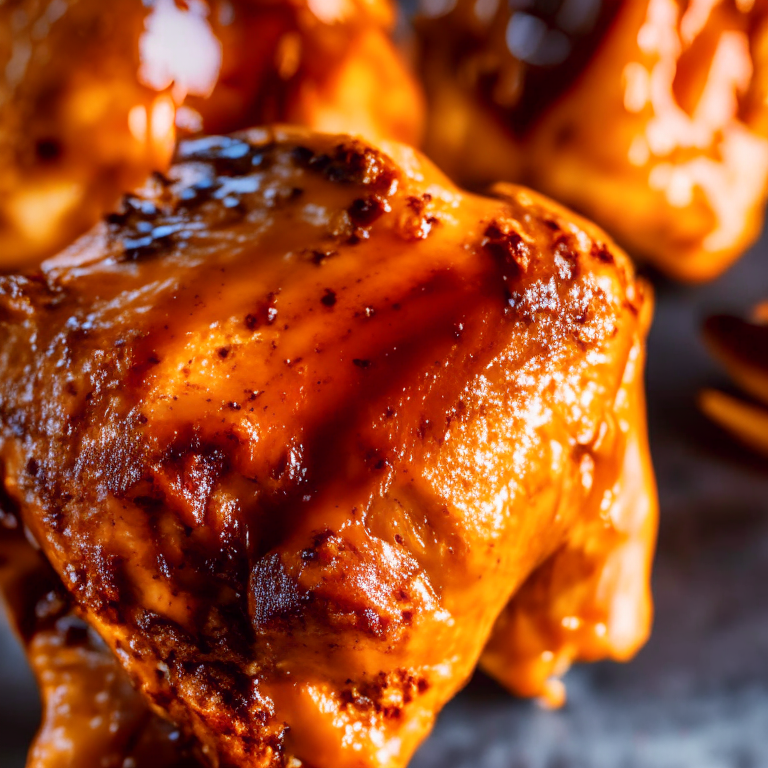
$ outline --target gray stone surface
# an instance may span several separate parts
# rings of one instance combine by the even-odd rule
[[[561,712],[546,712],[529,702],[515,701],[480,674],[445,710],[433,735],[416,757],[411,768],[765,768],[768,764],[768,462],[757,459],[703,419],[695,408],[695,395],[702,386],[727,384],[723,374],[709,358],[699,338],[699,325],[706,314],[723,310],[739,311],[768,296],[768,237],[720,280],[703,287],[679,287],[655,277],[658,305],[649,351],[648,383],[651,441],[660,487],[662,519],[654,579],[656,616],[653,638],[635,661],[627,665],[601,664],[576,668],[568,676],[569,702]],[[23,660],[6,631],[0,626],[0,768],[22,768],[24,748],[34,730],[37,713],[36,695]]]

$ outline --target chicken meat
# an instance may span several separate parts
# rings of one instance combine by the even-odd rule
[[[403,768],[444,705],[463,686],[484,652],[484,665],[513,689],[557,701],[553,680],[572,659],[630,655],[646,637],[649,622],[648,573],[655,529],[655,493],[647,453],[641,388],[644,338],[651,313],[651,296],[625,256],[600,230],[536,193],[506,184],[491,198],[462,193],[416,152],[396,143],[376,147],[351,137],[276,128],[183,141],[168,176],[154,178],[97,228],[32,274],[0,277],[0,474],[7,506],[49,562],[81,618],[101,636],[146,701],[196,744],[201,759],[216,767]]]

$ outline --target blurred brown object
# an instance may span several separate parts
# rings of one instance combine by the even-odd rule
[[[188,2],[127,0],[11,0],[0,5],[0,245],[0,270],[36,262],[72,241],[115,205],[120,194],[139,185],[151,170],[165,171],[173,153],[176,123],[185,132],[229,130],[267,122],[292,122],[324,130],[361,134],[374,141],[389,138],[415,143],[420,139],[423,111],[421,94],[389,36],[395,13],[389,0],[192,0]]]
[[[755,401],[747,402],[715,390],[706,390],[701,394],[700,403],[703,410],[711,419],[732,433],[748,446],[768,455],[768,409],[762,406],[768,406],[768,302],[755,308],[750,320],[724,315],[712,317],[705,323],[705,337],[713,353],[724,364],[732,379]]]
[[[497,0],[422,0],[422,16],[418,22],[422,67],[430,104],[427,151],[448,173],[466,184],[477,186],[502,178],[524,182],[580,210],[611,232],[625,247],[678,279],[705,280],[720,273],[752,243],[761,229],[768,174],[768,148],[766,3],[761,0],[568,0],[502,3]]]

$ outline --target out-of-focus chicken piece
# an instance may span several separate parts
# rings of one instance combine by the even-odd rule
[[[307,126],[320,131],[351,133],[375,142],[391,139],[418,146],[422,139],[425,107],[422,92],[390,36],[395,20],[395,5],[387,0],[239,0],[235,2],[212,2],[211,24],[223,47],[223,62],[215,90],[208,98],[191,98],[187,102],[201,113],[206,133],[228,132],[250,126],[278,122]]]
[[[420,139],[423,114],[422,95],[389,36],[394,13],[388,0],[290,2],[286,0],[198,0],[185,4],[167,0],[112,0],[59,0],[52,5],[41,0],[10,0],[0,6],[0,164],[0,271],[49,256],[87,229],[116,204],[121,193],[142,183],[151,170],[166,170],[174,147],[176,108],[189,101],[177,119],[184,131],[237,129],[273,121],[285,121],[322,129],[359,133],[376,142],[387,137],[414,143]]]
[[[106,768],[196,768],[200,764],[190,756],[190,746],[179,730],[152,713],[143,697],[134,689],[114,656],[92,629],[75,614],[70,597],[44,559],[20,534],[15,516],[2,512],[3,523],[14,525],[14,530],[0,528],[0,594],[5,599],[13,624],[23,642],[30,663],[39,685],[43,702],[43,716],[40,729],[30,749],[26,768],[82,768],[87,765]]]
[[[424,75],[430,103],[427,151],[450,175],[472,186],[504,178],[527,183],[577,208],[611,232],[625,247],[677,278],[702,281],[720,273],[754,241],[762,224],[768,174],[768,48],[766,3],[761,0],[605,0],[595,3],[568,2],[515,4],[461,0],[455,3],[424,2],[425,16],[419,21]]]
[[[68,0],[51,4],[37,0],[11,0],[0,5],[0,173],[0,270],[45,257],[73,240],[115,204],[121,192],[142,182],[151,169],[167,167],[173,150],[173,101],[140,84],[136,76],[140,66],[139,45],[146,9],[139,0],[114,0],[107,4],[96,0]]]
[[[707,390],[702,393],[700,400],[701,407],[708,416],[749,446],[768,455],[768,410],[763,406],[768,406],[768,303],[757,306],[750,319],[721,315],[710,318],[705,325],[705,338],[714,354],[724,365],[735,382],[755,400],[750,403],[719,391]]]
[[[124,200],[126,208],[33,276],[0,280],[0,447],[6,490],[88,620],[103,636],[149,700],[197,739],[209,761],[231,766],[403,767],[429,730],[439,709],[467,681],[505,604],[524,581],[598,514],[590,498],[615,486],[623,462],[624,432],[611,427],[622,411],[620,393],[646,329],[648,305],[626,258],[600,231],[537,194],[509,187],[501,200],[463,194],[413,151],[391,144],[388,155],[355,139],[278,129],[184,142],[169,179]],[[587,458],[614,446],[613,472],[592,471]],[[646,483],[634,499],[641,516],[654,508]],[[595,528],[612,541],[625,541],[606,521]]]

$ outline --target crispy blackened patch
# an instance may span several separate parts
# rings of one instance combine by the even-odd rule
[[[269,292],[264,300],[258,302],[253,311],[247,314],[244,319],[245,324],[248,330],[254,331],[260,327],[265,326],[271,326],[277,318],[278,312],[276,305],[278,291],[273,292]]]
[[[316,152],[310,148],[302,145],[294,147],[291,153],[294,163],[300,167],[321,174],[328,180],[335,183],[365,185],[383,193],[389,192],[397,175],[397,171],[392,161],[380,152],[354,139],[335,145],[329,152]]]
[[[593,243],[591,250],[591,255],[598,260],[607,264],[615,264],[615,258],[608,248],[604,243]]]
[[[372,678],[356,682],[349,680],[340,695],[343,710],[355,710],[359,713],[370,713],[387,720],[400,718],[405,707],[413,702],[416,698],[429,690],[429,682],[425,677],[415,674],[404,668],[398,668],[387,673],[382,671]]]
[[[408,196],[406,203],[406,210],[400,218],[398,231],[406,240],[422,240],[427,238],[435,225],[439,224],[439,219],[429,211],[429,207],[433,197],[430,193],[425,193],[419,196]]]
[[[261,559],[251,573],[249,594],[250,612],[254,630],[258,632],[273,629],[300,615],[302,599],[297,582],[287,572],[279,554],[274,553]]]
[[[530,246],[525,242],[515,227],[514,223],[505,219],[496,219],[485,228],[482,244],[483,248],[501,265],[505,279],[513,279],[526,272],[532,257]]]
[[[328,308],[332,308],[337,302],[337,296],[335,291],[329,288],[326,288],[324,293],[320,300],[323,305]]]
[[[370,196],[355,199],[349,207],[348,211],[353,224],[360,226],[370,226],[384,214],[390,210],[390,207],[386,200],[377,195],[370,195]]]

